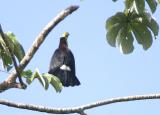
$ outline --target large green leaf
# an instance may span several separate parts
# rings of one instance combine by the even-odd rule
[[[42,75],[44,76],[43,77],[47,79],[50,84],[55,88],[56,92],[61,92],[61,91],[63,87],[63,86],[60,80],[55,76],[51,74],[46,73]]]
[[[61,92],[63,86],[59,79],[58,78],[54,76],[54,77],[51,78],[51,80],[50,84],[55,88],[56,92]]]
[[[143,0],[135,0],[135,9],[137,13],[140,13],[144,12],[145,8],[145,1]]]
[[[131,9],[133,6],[134,0],[125,0],[125,6],[127,10]]]
[[[119,44],[120,50],[123,54],[128,54],[133,52],[134,48],[133,43],[134,39],[132,33],[131,32],[126,34],[128,35],[123,39],[121,41],[120,46]]]
[[[106,22],[106,30],[108,30],[106,35],[107,41],[112,47],[115,47],[116,45],[116,38],[118,34],[119,31],[123,26],[124,25],[127,23],[127,18],[125,14],[121,12],[116,13],[114,16],[113,16],[109,18]]]
[[[44,88],[45,88],[46,91],[49,87],[49,84],[51,80],[50,81],[51,78],[46,77],[45,74],[42,74],[42,76],[44,79],[46,84]]]
[[[21,76],[26,77],[24,78],[28,78],[31,77],[33,73],[32,72],[31,70],[25,70],[27,71],[22,71],[21,74]]]
[[[158,36],[159,29],[159,25],[149,12],[146,11],[140,14],[135,14],[137,13],[133,12],[129,19],[132,20],[129,22],[133,22],[136,21],[142,24],[143,24],[149,28],[153,33],[155,38]]]
[[[0,34],[0,57],[2,60],[3,66],[5,69],[10,70],[6,68],[9,68],[13,66],[11,66],[12,64],[12,59],[9,52],[7,47],[6,46],[6,45],[1,36]]]
[[[25,54],[24,50],[22,46],[18,41],[15,35],[11,32],[7,32],[6,34],[10,40],[12,42],[9,44],[13,44],[14,48],[13,52],[15,56],[16,56],[19,61],[20,62],[24,56]]]
[[[5,52],[2,50],[1,49],[0,53],[3,64],[3,67],[8,70],[8,69],[6,68],[11,67],[12,63],[12,58],[9,56],[11,55],[9,55]]]
[[[111,17],[107,19],[106,24],[106,29],[110,29],[114,24],[121,23],[121,24],[126,22],[127,19],[125,14],[123,12],[119,12],[117,13],[113,16],[111,16]]]
[[[15,35],[11,32],[7,32],[6,34],[5,32],[5,36],[7,41],[9,45],[7,46],[3,40],[3,39],[0,35],[0,58],[2,59],[3,65],[4,68],[7,69],[8,72],[11,68],[12,66],[12,59],[10,55],[11,55],[8,49],[9,46],[11,50],[12,48],[12,51],[19,61],[21,61],[21,60],[24,56],[25,52],[24,54],[24,50],[22,46],[17,40]]]
[[[124,25],[118,23],[116,24],[113,26],[111,26],[113,27],[109,29],[106,35],[107,41],[112,47],[115,47],[116,45],[116,39],[119,31],[123,26]]]
[[[148,12],[144,12],[142,16],[143,20],[142,19],[142,23],[148,27],[153,33],[155,37],[155,39],[158,35],[159,29],[159,25],[156,21]]]
[[[44,78],[40,73],[38,69],[36,69],[34,73],[35,77],[38,78],[38,79],[44,88],[47,86],[45,85],[48,85]]]
[[[152,36],[150,30],[147,28],[148,27],[140,23],[134,22],[136,23],[132,23],[132,30],[136,39],[138,43],[142,45],[144,50],[148,50],[147,49],[151,47],[149,46],[151,46],[153,41]]]
[[[156,20],[152,18],[150,22],[150,23],[147,24],[147,26],[151,29],[154,34],[155,38],[158,36],[159,29],[159,25],[156,21]]]
[[[24,77],[26,77],[26,82],[29,84],[31,84],[36,77],[37,79],[37,73],[35,72],[30,76],[25,76],[25,72],[24,74],[22,71],[22,76]],[[24,76],[23,76],[23,75],[24,75]]]
[[[118,33],[116,40],[116,42],[118,45],[119,46],[122,40],[126,38],[127,34],[127,25],[126,24],[122,26]]]
[[[145,0],[125,0],[125,7],[126,9],[124,10],[128,10],[133,11],[133,7],[134,9],[137,13],[138,14],[143,13],[145,10]],[[153,13],[154,13],[157,7],[157,3],[158,5],[157,0],[146,0],[146,1],[150,8],[152,12]]]
[[[146,1],[148,4],[152,12],[153,13],[154,13],[157,7],[157,1],[155,0],[146,0]]]
[[[127,25],[123,25],[123,26],[119,32],[118,31],[118,35],[116,39],[118,46],[120,50],[120,52],[122,52],[124,54],[128,54],[132,52],[134,48],[133,43],[134,38],[133,38],[132,34],[129,30],[128,28],[130,27],[126,24]]]

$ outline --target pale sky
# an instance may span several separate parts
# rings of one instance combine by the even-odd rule
[[[153,44],[149,50],[144,51],[141,46],[137,44],[136,40],[134,41],[135,49],[133,53],[129,55],[121,54],[118,48],[111,47],[106,41],[106,37],[105,23],[106,19],[115,14],[115,13],[124,9],[123,1],[120,0],[115,3],[110,0],[106,1],[107,0],[82,0],[84,1],[76,0],[42,0],[28,0],[24,1],[18,0],[1,0],[0,15],[0,20],[3,27],[4,31],[10,31],[14,32],[23,46],[26,52],[38,34],[47,23],[62,10],[71,5],[80,5],[79,9],[68,17],[55,28],[49,35],[29,64],[26,69],[30,69],[34,71],[35,68],[39,68],[40,72],[45,74],[48,70],[50,59],[54,51],[58,46],[59,42],[59,38],[64,31],[68,31],[70,33],[69,40],[69,46],[74,55],[76,64],[76,72],[77,76],[81,82],[81,86],[75,87],[64,88],[61,93],[56,93],[52,86],[46,91],[36,79],[26,90],[12,89],[0,94],[0,99],[5,99],[22,103],[34,104],[53,107],[64,107],[77,106],[97,101],[97,100],[108,99],[114,97],[155,93],[160,93],[160,63],[159,65],[160,59],[160,40],[158,35],[157,40],[153,40]],[[124,103],[119,103],[100,107],[85,111],[90,115],[115,115],[119,114],[128,115],[152,115],[150,114],[159,115],[160,100],[149,100],[147,101],[140,101]],[[43,113],[8,107],[6,106],[0,105],[0,114],[5,115],[9,115],[13,114],[18,115],[22,114],[27,115],[31,114],[38,115]],[[160,25],[160,16],[159,18],[160,7],[154,15]],[[1,83],[7,76],[8,74],[0,73],[0,77]]]

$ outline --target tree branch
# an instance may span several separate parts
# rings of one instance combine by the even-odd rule
[[[140,95],[130,96],[124,97],[114,98],[103,100],[88,104],[75,107],[63,108],[54,108],[42,106],[36,105],[27,104],[17,103],[5,100],[0,99],[0,104],[5,105],[11,107],[30,110],[41,112],[43,112],[55,114],[66,114],[77,113],[81,115],[87,115],[84,112],[84,110],[86,110],[101,106],[106,105],[112,104],[115,103],[124,102],[140,100],[156,99],[160,99],[160,94],[151,94],[147,95]]]
[[[18,68],[19,72],[22,72],[24,68],[25,68],[32,58],[36,52],[47,36],[54,27],[70,14],[75,11],[80,7],[78,6],[71,6],[62,11],[54,18],[49,22],[39,34],[36,38],[34,42],[33,43],[33,44],[24,57],[17,68]],[[14,70],[7,78],[4,82],[0,84],[0,92],[4,91],[11,88],[15,88],[13,80],[14,82],[17,75],[17,72]],[[24,88],[22,87],[17,87],[20,88]],[[14,87],[11,87],[12,86]]]

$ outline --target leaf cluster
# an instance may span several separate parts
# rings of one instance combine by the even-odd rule
[[[125,8],[124,12],[119,12],[112,16],[106,20],[106,25],[107,35],[106,33],[107,42],[113,47],[118,47],[122,53],[127,54],[133,52],[134,48],[134,47],[133,43],[136,38],[137,43],[141,45],[142,45],[143,49],[146,50],[151,47],[151,46],[153,42],[153,38],[156,38],[158,35],[159,30],[159,26],[154,17],[152,17],[152,12],[153,14],[156,10],[158,3],[158,1],[156,0],[125,0]],[[149,12],[145,9],[145,2],[147,3],[151,11],[151,13]]]
[[[41,74],[38,69],[34,69],[36,70],[33,72],[30,70],[24,71],[21,73],[21,77],[22,75],[25,79],[26,77],[26,81],[29,85],[36,79],[38,79],[41,84],[44,88],[46,91],[49,87],[49,85],[53,86],[55,88],[56,92],[61,92],[61,91],[63,87],[63,86],[60,80],[55,76],[51,74],[47,73],[45,73]]]
[[[1,35],[0,36],[0,59],[1,59],[3,64],[2,64],[5,70],[6,69],[8,72],[12,67],[13,63],[12,60],[8,47],[10,47],[10,50],[11,48],[14,55],[20,63],[20,61],[21,61],[25,54],[25,52],[22,46],[17,39],[15,35],[11,32],[7,32],[5,33],[4,34],[9,44],[8,46],[6,45]]]

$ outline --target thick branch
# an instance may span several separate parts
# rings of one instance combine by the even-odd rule
[[[156,99],[160,99],[160,94],[152,94],[148,95],[140,95],[124,97],[115,98],[99,101],[92,103],[76,107],[64,108],[54,108],[42,106],[27,104],[17,103],[5,100],[0,99],[0,104],[8,106],[17,108],[30,110],[42,112],[57,114],[65,114],[78,113],[82,115],[87,115],[84,112],[84,110],[90,109],[101,106],[106,105],[112,104],[115,103],[124,102],[140,100]]]
[[[33,43],[33,44],[24,57],[20,63],[20,65],[18,67],[19,72],[22,72],[24,68],[25,68],[32,58],[36,52],[47,36],[54,27],[70,14],[75,11],[80,7],[77,6],[71,6],[66,9],[62,11],[54,18],[48,23],[36,38],[34,42]],[[0,86],[0,92],[4,91],[10,88],[12,87],[7,87],[9,84],[13,84],[13,80],[14,82],[17,75],[17,72],[14,70],[7,78],[5,81],[6,82],[1,83]],[[6,84],[6,87],[3,87],[5,86]]]

